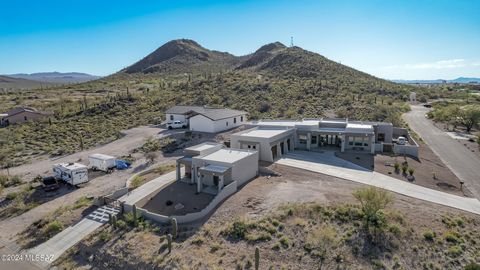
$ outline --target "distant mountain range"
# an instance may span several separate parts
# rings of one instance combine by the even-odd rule
[[[480,78],[459,77],[459,78],[452,80],[445,80],[441,79],[431,80],[390,80],[397,83],[412,84],[434,84],[451,83],[470,84],[468,83],[480,84]]]
[[[58,84],[80,83],[89,81],[94,80],[101,77],[84,73],[74,72],[69,72],[65,73],[59,72],[41,72],[39,73],[34,73],[28,74],[24,73],[4,75],[12,78],[23,79],[40,82],[44,82]]]
[[[39,88],[53,85],[52,83],[36,81],[25,79],[19,78],[15,78],[7,76],[0,75],[0,89],[26,89]]]

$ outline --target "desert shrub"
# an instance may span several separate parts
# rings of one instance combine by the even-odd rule
[[[224,232],[226,235],[234,239],[244,239],[246,235],[249,226],[251,225],[244,219],[237,219],[229,226],[227,228]]]
[[[323,225],[308,233],[304,247],[311,255],[320,259],[320,266],[333,254],[333,250],[337,245],[339,241],[336,229],[329,225]]]
[[[444,238],[447,242],[454,243],[460,243],[461,241],[460,236],[457,232],[453,231],[448,231],[444,234]]]
[[[367,188],[359,189],[353,193],[354,197],[360,202],[363,215],[364,225],[368,232],[374,234],[380,233],[387,224],[386,219],[382,211],[392,202],[392,196],[385,190],[374,187],[369,187]]]
[[[279,240],[279,241],[282,246],[282,247],[287,248],[290,246],[290,239],[286,236],[282,236]]]
[[[394,168],[396,172],[398,172],[400,168],[400,165],[397,161],[394,165]]]
[[[143,176],[138,175],[136,176],[132,179],[132,180],[130,184],[130,188],[132,189],[135,189],[142,185],[142,184],[146,182],[146,178]]]
[[[399,226],[395,224],[391,224],[388,228],[388,231],[394,235],[398,237],[401,236],[402,232]]]
[[[424,239],[429,241],[433,241],[436,236],[436,233],[430,230],[428,230],[423,233]]]
[[[113,236],[112,233],[108,232],[105,230],[104,230],[100,233],[99,237],[101,241],[105,242],[109,241],[112,237]]]
[[[77,200],[72,207],[72,209],[76,209],[88,206],[92,203],[93,199],[91,198],[85,197],[87,196],[83,196]]]
[[[18,194],[17,192],[10,192],[12,193],[8,193],[6,196],[6,199],[9,200],[15,200],[13,199],[17,198]]]
[[[407,173],[408,167],[407,165],[403,165],[401,169],[402,169],[402,173],[405,174]]]
[[[476,263],[471,263],[467,265],[466,265],[464,269],[465,270],[480,270],[480,265]]]
[[[409,168],[408,170],[409,174],[413,176],[414,172],[415,172],[414,168]]]
[[[198,245],[198,246],[202,245],[205,241],[205,238],[202,236],[198,236],[196,237],[192,240],[192,244]]]
[[[456,257],[462,254],[463,251],[461,247],[456,245],[454,246],[449,247],[448,252],[449,255],[453,257]]]
[[[64,226],[63,223],[58,220],[53,220],[46,225],[44,229],[44,234],[48,236],[50,236],[54,235],[63,230]]]

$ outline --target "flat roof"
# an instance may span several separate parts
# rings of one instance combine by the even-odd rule
[[[190,151],[196,151],[200,152],[205,150],[213,148],[218,147],[218,145],[222,145],[218,143],[204,142],[206,143],[203,143],[186,148],[185,149],[185,150]]]
[[[87,166],[79,163],[68,163],[67,162],[63,163],[55,164],[54,166],[62,167],[71,170],[87,168]]]
[[[212,161],[222,162],[233,163],[254,154],[256,152],[254,151],[243,150],[237,149],[221,149],[205,156],[201,157],[200,156],[199,159]]]
[[[91,155],[90,154],[89,159],[90,157],[92,158],[103,159],[101,160],[115,159],[115,157],[103,154],[96,153]]]
[[[290,130],[287,129],[254,129],[238,135],[242,136],[246,136],[264,138],[270,138],[281,134],[286,133]]]

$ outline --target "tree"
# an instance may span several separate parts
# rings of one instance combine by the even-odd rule
[[[392,196],[385,190],[374,187],[369,187],[354,191],[353,196],[360,202],[362,209],[365,229],[369,235],[375,239],[383,230],[387,225],[385,217],[383,214],[383,210],[393,201]]]
[[[466,105],[462,107],[458,110],[456,119],[459,124],[465,127],[468,133],[470,132],[473,127],[477,125],[480,121],[480,106],[478,105]]]

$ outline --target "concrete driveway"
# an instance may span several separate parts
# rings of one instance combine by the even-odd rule
[[[340,178],[385,189],[394,192],[411,197],[443,205],[473,213],[480,215],[480,203],[477,199],[458,196],[427,188],[396,179],[364,168],[336,157],[333,152],[327,152],[322,153],[301,151],[295,151],[289,153],[275,163],[315,172]]]
[[[120,210],[109,206],[102,206],[74,225],[67,228],[50,239],[43,243],[31,249],[23,251],[24,254],[43,255],[51,256],[52,260],[35,262],[37,265],[47,268],[49,265],[66,251],[98,228],[102,225],[108,222],[109,214],[116,215]]]
[[[425,115],[429,110],[429,109],[419,105],[411,105],[411,111],[403,115],[404,118],[412,129],[419,135],[432,150],[458,178],[464,181],[465,185],[473,194],[478,199],[480,199],[480,177],[477,169],[480,168],[480,158],[443,131],[434,126],[432,122],[425,117]]]

